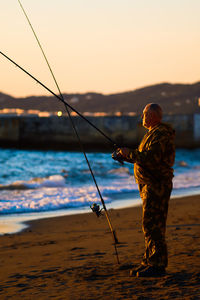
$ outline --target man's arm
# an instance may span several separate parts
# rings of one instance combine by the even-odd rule
[[[162,159],[163,154],[166,146],[167,141],[168,143],[168,138],[166,138],[166,136],[158,134],[150,142],[147,148],[147,150],[140,151],[137,149],[133,150],[128,148],[120,148],[119,152],[128,162],[135,163],[149,167],[153,168],[154,167],[158,164],[159,164]]]

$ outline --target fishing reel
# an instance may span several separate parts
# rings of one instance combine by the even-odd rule
[[[93,203],[90,207],[93,212],[95,213],[97,217],[100,217],[102,214],[103,207],[102,209],[100,209],[100,205],[99,205],[95,203]]]
[[[112,154],[112,159],[116,160],[117,161],[121,164],[123,165],[124,163],[124,159],[122,155],[120,154],[118,149],[116,149]]]

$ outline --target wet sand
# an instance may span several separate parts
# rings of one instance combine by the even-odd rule
[[[29,222],[30,226],[20,233],[0,236],[0,299],[122,299],[200,299],[200,195],[173,199],[170,202],[167,226],[167,237],[169,256],[169,264],[166,275],[160,278],[135,278],[129,277],[128,265],[137,265],[141,260],[144,249],[144,242],[141,227],[141,207],[135,207],[109,211],[113,226],[116,230],[120,244],[118,246],[120,265],[117,264],[112,243],[112,239],[105,216],[98,219],[95,215],[91,213],[45,219]]]

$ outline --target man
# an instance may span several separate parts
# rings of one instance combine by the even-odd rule
[[[145,252],[140,267],[130,271],[130,275],[139,277],[158,276],[165,274],[165,269],[168,263],[167,248],[165,240],[166,220],[167,219],[168,205],[172,188],[173,171],[172,167],[174,163],[175,156],[174,137],[175,133],[173,129],[168,125],[161,123],[162,117],[162,108],[157,104],[150,103],[143,109],[142,120],[143,126],[148,129],[148,131],[142,140],[138,149],[132,150],[128,148],[121,148],[117,149],[117,157],[129,162],[134,163],[134,175],[139,188],[139,190],[143,205],[143,211],[142,224],[145,240]]]

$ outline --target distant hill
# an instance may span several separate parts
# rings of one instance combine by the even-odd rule
[[[135,112],[137,114],[141,114],[143,108],[147,103],[152,102],[160,104],[165,113],[178,114],[188,113],[190,114],[200,112],[200,107],[198,104],[200,97],[200,82],[192,84],[175,84],[163,83],[146,87],[123,93],[106,95],[97,93],[75,94],[64,94],[65,99],[69,104],[82,113],[85,112],[106,112],[111,114],[113,113],[120,112],[124,114],[131,112]],[[30,109],[43,111],[54,112],[61,110],[65,111],[64,105],[53,96],[35,96],[23,98],[15,98],[0,92],[0,109],[7,108],[18,108],[26,110],[30,110]]]

